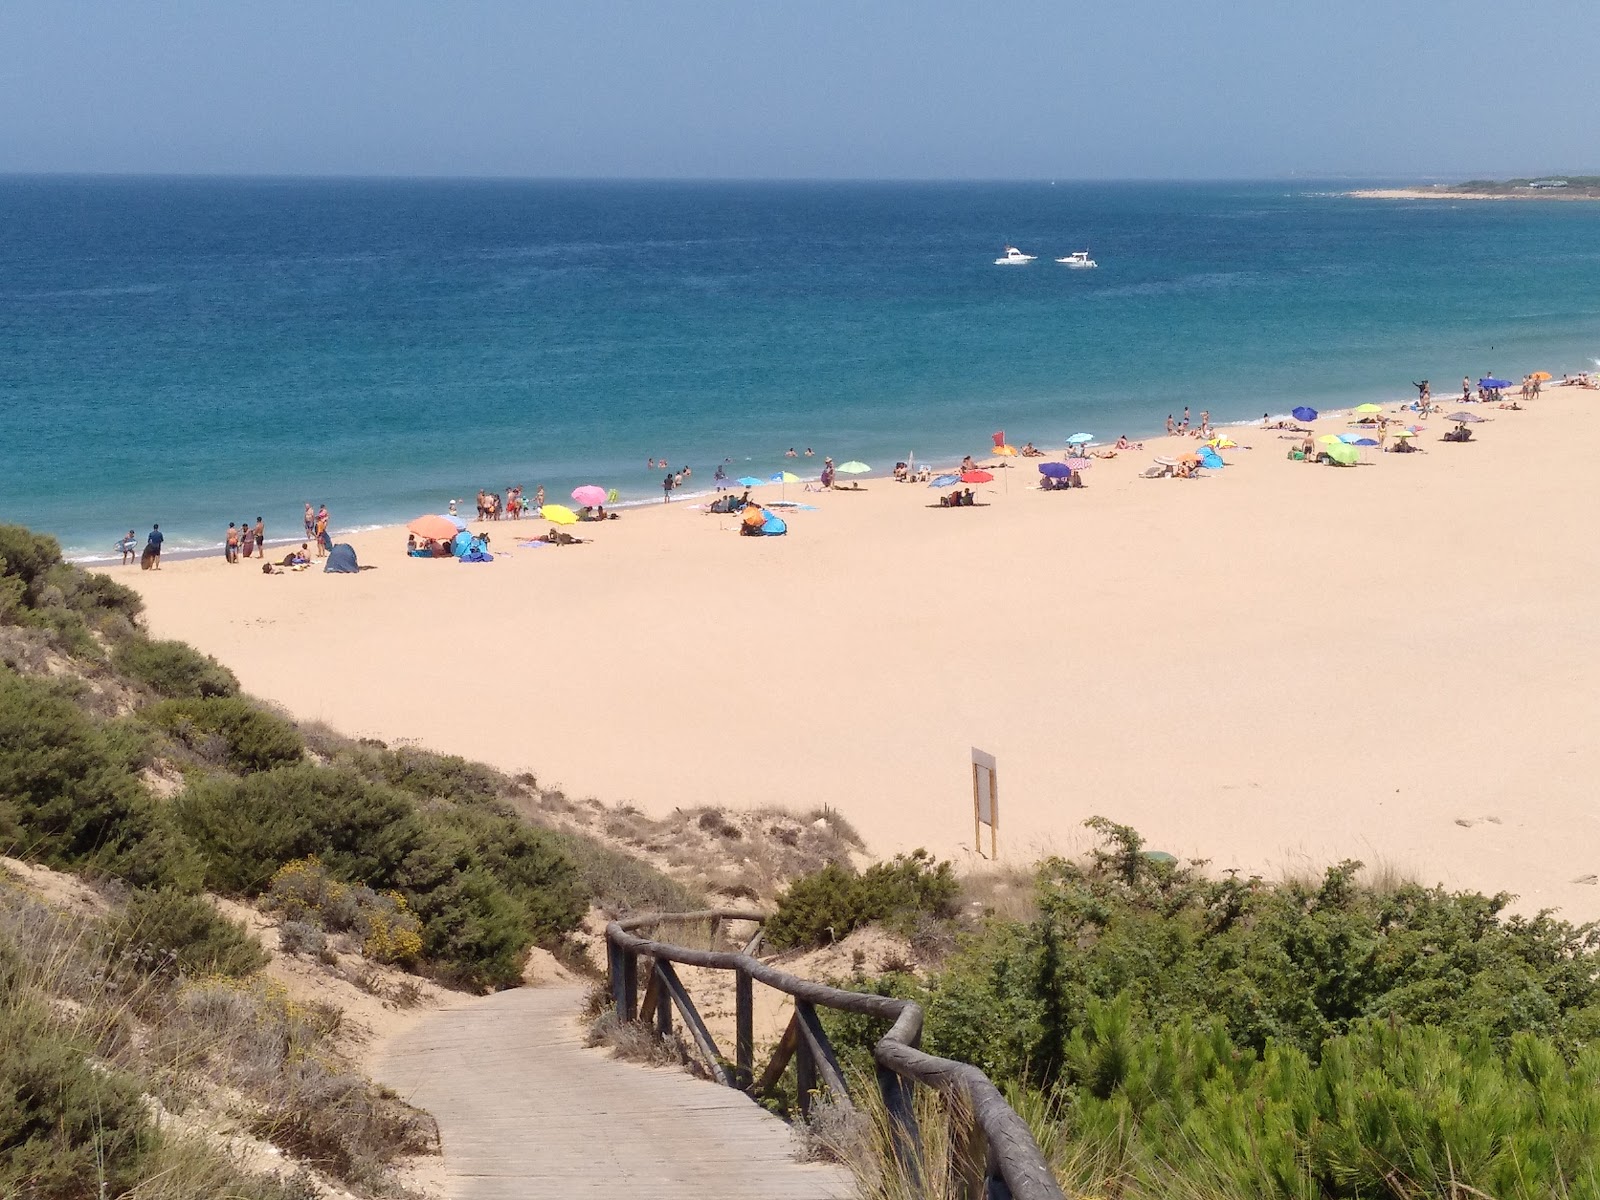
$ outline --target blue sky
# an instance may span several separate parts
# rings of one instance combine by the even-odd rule
[[[1339,174],[1404,177],[1600,170],[1600,73],[1593,68],[1594,0],[1019,0],[985,5],[924,0],[658,0],[522,0],[320,0],[0,0],[0,171],[768,178],[1201,178]]]

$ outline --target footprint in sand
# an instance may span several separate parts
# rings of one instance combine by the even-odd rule
[[[1502,824],[1501,818],[1491,815],[1477,818],[1455,818],[1454,823],[1464,828],[1471,828],[1479,824],[1486,822],[1498,825]]]
[[[1571,881],[1575,884],[1592,885],[1600,884],[1600,875],[1592,874],[1586,874],[1578,877]]]

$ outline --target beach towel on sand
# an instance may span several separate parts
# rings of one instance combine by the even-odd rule
[[[350,544],[342,543],[333,547],[328,553],[324,569],[325,573],[357,573],[360,569],[354,549]]]
[[[458,561],[462,563],[485,563],[494,561],[494,556],[480,547],[474,547],[464,554],[459,556]]]

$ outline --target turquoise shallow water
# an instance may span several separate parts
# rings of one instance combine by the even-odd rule
[[[304,500],[328,503],[337,529],[396,521],[513,481],[560,496],[591,480],[643,499],[660,496],[653,455],[695,467],[697,484],[726,456],[737,473],[781,470],[788,445],[886,466],[910,452],[936,460],[983,448],[993,430],[1049,444],[1081,429],[1108,437],[1152,431],[1184,404],[1230,421],[1312,404],[1402,397],[1423,376],[1446,394],[1467,374],[1593,370],[1600,345],[1600,205],[1552,202],[1469,204],[1356,201],[1309,184],[720,184],[0,178],[0,517],[53,531],[75,555],[101,555],[119,532],[161,521],[172,547],[217,545],[227,521],[264,515],[272,533],[296,534]],[[1041,257],[1025,268],[992,265],[1006,239]],[[1048,260],[1087,245],[1102,266],[1073,272]]]

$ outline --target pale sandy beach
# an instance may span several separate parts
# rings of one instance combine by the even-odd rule
[[[586,547],[519,549],[541,523],[493,525],[493,565],[406,559],[403,530],[353,537],[366,572],[273,575],[212,559],[170,564],[159,574],[113,569],[145,596],[154,633],[187,639],[231,665],[248,689],[347,732],[455,752],[650,813],[698,804],[837,806],[880,853],[922,846],[967,860],[973,851],[969,748],[993,751],[1001,768],[1001,857],[1012,862],[1083,845],[1082,819],[1097,813],[1138,827],[1154,847],[1254,873],[1313,869],[1348,856],[1454,886],[1518,892],[1522,910],[1555,907],[1570,918],[1600,918],[1600,817],[1595,804],[1600,722],[1600,548],[1589,526],[1594,480],[1584,428],[1600,394],[1557,386],[1519,413],[1482,406],[1473,444],[1441,444],[1436,416],[1413,456],[1368,452],[1358,469],[1287,462],[1285,433],[1244,429],[1227,469],[1194,481],[1136,478],[1162,443],[1092,466],[1085,490],[1042,494],[1028,459],[977,489],[988,508],[932,510],[936,491],[872,477],[860,494],[787,492],[817,509],[792,515],[788,538],[738,538],[733,521],[674,502],[573,531],[595,539]],[[1346,428],[1342,415],[1319,421],[1317,433]]]
[[[1600,196],[1586,189],[1539,189],[1521,188],[1507,192],[1461,191],[1442,186],[1355,190],[1346,194],[1357,199],[1504,201],[1528,200],[1591,201],[1600,200]]]

